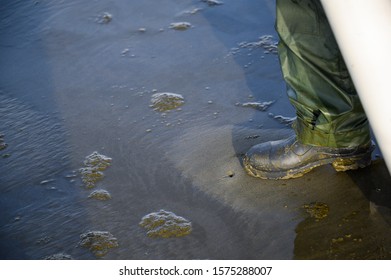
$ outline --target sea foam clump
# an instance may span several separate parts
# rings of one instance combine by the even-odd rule
[[[100,190],[96,190],[90,193],[91,194],[87,197],[94,199],[104,201],[111,199],[111,196],[109,192],[105,190],[101,189]]]
[[[170,26],[171,29],[182,31],[186,30],[192,27],[192,25],[188,22],[173,22],[175,23],[171,23]]]
[[[240,105],[243,107],[248,107],[253,108],[260,111],[264,111],[268,109],[275,101],[269,101],[265,102],[247,102]]]
[[[147,236],[154,238],[160,237],[161,238],[167,238],[180,237],[185,236],[191,233],[192,229],[191,222],[184,218],[176,215],[174,213],[164,210],[160,210],[160,211],[149,214],[143,217],[139,225],[147,230]]]
[[[156,93],[151,96],[151,103],[150,107],[151,107],[155,110],[161,112],[169,111],[177,108],[183,105],[184,103],[184,98],[182,95],[174,93],[162,92],[164,93]]]
[[[87,248],[97,257],[102,257],[107,254],[107,253],[110,248],[114,248],[119,246],[118,243],[117,239],[110,233],[106,231],[90,231],[80,235],[81,242],[80,240],[79,245],[86,248]]]
[[[106,156],[102,155],[95,151],[91,155],[87,156],[84,162],[84,167],[79,169],[79,171],[81,174],[83,183],[87,188],[91,188],[95,187],[96,183],[102,179],[103,179],[104,175],[102,171],[106,169],[111,165],[112,159]]]
[[[310,214],[310,216],[318,220],[319,220],[323,219],[327,217],[329,212],[329,207],[326,203],[318,202],[313,202],[309,204],[306,204],[302,206],[305,211]]]

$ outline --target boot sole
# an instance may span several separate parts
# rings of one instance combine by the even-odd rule
[[[328,164],[332,164],[333,168],[338,172],[342,172],[350,170],[354,170],[366,167],[371,164],[371,151],[365,154],[352,157],[341,157],[325,159],[310,163],[304,166],[295,169],[291,169],[286,171],[263,171],[256,169],[249,164],[245,157],[243,160],[244,170],[251,176],[263,179],[289,179],[298,178],[306,174],[315,168],[321,166]]]

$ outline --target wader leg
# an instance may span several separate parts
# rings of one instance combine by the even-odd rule
[[[339,148],[340,147],[349,147],[362,145],[370,141],[369,124],[331,29],[319,0],[277,0],[277,14],[276,29],[280,37],[279,48],[279,56],[284,79],[286,80],[288,96],[297,113],[297,120],[294,126],[299,141],[304,144]]]

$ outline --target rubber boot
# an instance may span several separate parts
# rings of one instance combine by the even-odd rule
[[[316,167],[328,164],[332,164],[336,171],[343,171],[352,170],[368,166],[371,162],[371,154],[374,148],[372,142],[365,145],[347,148],[333,148],[308,145],[300,143],[294,135],[287,139],[262,143],[254,146],[248,151],[244,157],[243,162],[244,167],[248,174],[264,179],[287,179],[299,177],[307,173]]]

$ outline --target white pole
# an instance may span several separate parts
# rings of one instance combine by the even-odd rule
[[[354,83],[365,111],[375,135],[389,170],[391,174],[391,0],[320,0],[323,6]]]

